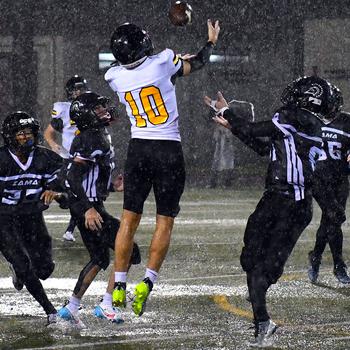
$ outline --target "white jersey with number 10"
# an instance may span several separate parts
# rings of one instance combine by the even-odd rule
[[[181,68],[182,62],[171,49],[166,49],[157,55],[150,56],[140,65],[133,69],[127,69],[122,66],[115,66],[109,69],[105,75],[105,79],[108,83],[114,92],[118,94],[119,99],[125,106],[132,125],[131,130],[131,138],[162,140],[181,140],[178,126],[178,114],[175,90],[175,86],[172,81],[172,76]]]

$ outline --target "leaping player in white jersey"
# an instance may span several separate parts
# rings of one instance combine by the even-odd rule
[[[208,19],[208,41],[197,55],[178,56],[169,48],[153,56],[153,46],[148,33],[134,24],[126,23],[117,28],[111,37],[111,50],[117,62],[106,73],[105,78],[114,92],[118,94],[120,102],[124,104],[131,122],[131,139],[129,144],[124,176],[124,202],[120,228],[115,243],[115,288],[113,294],[114,306],[126,306],[126,283],[128,266],[133,246],[133,238],[140,221],[145,201],[153,187],[157,208],[156,225],[149,251],[149,257],[144,280],[136,286],[132,307],[135,314],[141,316],[144,311],[146,302],[168,250],[174,219],[180,211],[179,202],[185,185],[185,169],[178,123],[178,114],[175,90],[175,79],[189,74],[201,68],[207,63],[217,41],[220,29],[218,20],[214,23]]]
[[[87,91],[88,87],[86,79],[77,75],[75,75],[66,82],[65,89],[68,101],[56,102],[54,104],[51,113],[51,120],[44,132],[44,137],[51,149],[57,153],[63,158],[69,160],[69,153],[72,142],[78,130],[76,126],[72,124],[69,115],[70,106],[72,101],[81,94]],[[74,242],[75,240],[73,233],[76,225],[72,217],[63,236],[63,240]],[[62,141],[60,146],[56,139],[57,133],[60,133]]]

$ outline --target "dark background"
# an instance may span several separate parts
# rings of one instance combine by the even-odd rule
[[[104,71],[98,69],[98,52],[108,50],[110,37],[115,27],[127,21],[140,25],[148,30],[157,52],[168,47],[179,53],[196,53],[207,40],[206,18],[219,19],[221,27],[220,37],[216,50],[217,54],[235,56],[248,56],[248,62],[237,61],[210,65],[189,77],[177,81],[177,91],[181,130],[188,172],[188,184],[202,186],[208,183],[213,150],[212,133],[214,128],[202,101],[205,94],[213,95],[220,89],[228,99],[248,100],[254,103],[257,120],[268,118],[279,105],[280,94],[288,82],[303,74],[310,74],[312,67],[305,67],[305,22],[312,20],[350,19],[350,6],[347,0],[330,1],[326,0],[280,0],[190,1],[194,11],[193,25],[185,27],[175,27],[170,24],[167,14],[171,1],[161,0],[150,1],[133,0],[123,1],[101,0],[97,1],[35,0],[28,1],[0,0],[0,115],[2,119],[10,112],[17,109],[27,110],[37,114],[45,128],[50,118],[50,108],[55,101],[64,99],[64,84],[75,73],[87,78],[93,90],[109,96],[117,102],[104,80]],[[261,181],[266,163],[236,141],[236,184]],[[129,133],[129,122],[126,117],[114,126],[112,133],[122,169]],[[341,78],[348,84],[348,77],[345,72]],[[322,26],[318,35],[322,38]]]

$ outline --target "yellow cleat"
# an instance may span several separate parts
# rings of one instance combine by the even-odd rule
[[[137,316],[141,316],[144,313],[147,299],[153,287],[153,283],[147,278],[145,278],[142,282],[137,285],[136,285],[134,294],[135,296],[133,301],[132,306],[134,312]]]
[[[115,288],[112,295],[112,303],[114,307],[126,307],[126,284],[124,283],[119,282],[115,284]]]

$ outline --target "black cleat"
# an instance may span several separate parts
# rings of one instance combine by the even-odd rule
[[[308,255],[309,255],[309,263],[310,265],[308,269],[308,276],[311,283],[316,283],[319,276],[319,269],[321,261],[321,259],[320,258],[316,258],[313,254],[313,251],[310,251]]]
[[[337,265],[336,265],[333,271],[334,274],[340,283],[346,284],[350,284],[350,278],[347,273],[347,268],[345,264],[339,264]]]

